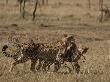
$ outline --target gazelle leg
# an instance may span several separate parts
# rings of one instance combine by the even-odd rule
[[[72,70],[71,69],[66,63],[65,61],[64,63],[64,67],[67,68],[69,73],[71,73]]]
[[[80,71],[80,66],[78,62],[74,62],[76,63],[74,64],[76,73],[79,73]]]

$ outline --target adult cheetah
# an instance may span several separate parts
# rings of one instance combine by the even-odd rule
[[[72,47],[71,45],[69,49],[67,49],[67,51],[65,53],[60,56],[60,57],[63,61],[63,63],[60,63],[59,67],[60,66],[61,68],[61,64],[65,64],[66,62],[70,62],[74,70],[75,67],[76,74],[77,72],[78,74],[80,70],[80,66],[78,62],[82,56],[85,58],[83,55],[84,54],[86,53],[89,48],[86,47],[80,48],[79,49],[75,43],[72,43]],[[47,66],[49,71],[50,67],[53,63],[51,62],[47,62],[47,60],[43,65],[44,68],[45,66],[45,70]],[[68,68],[70,69],[69,66]],[[67,67],[67,66],[66,65],[66,67]]]
[[[70,47],[72,42],[74,42],[74,36],[68,36],[70,37],[66,37],[62,40],[56,43],[59,43],[55,45],[46,44],[42,43],[37,43],[35,44],[31,39],[31,42],[29,43],[23,43],[21,50],[22,54],[22,57],[14,62],[11,67],[10,70],[11,72],[14,67],[15,66],[20,63],[23,63],[29,60],[30,58],[31,60],[31,68],[29,68],[33,71],[35,71],[35,65],[38,59],[41,60],[45,61],[46,62],[51,62],[55,64],[55,69],[58,70],[59,66],[60,55],[65,53],[69,47]],[[4,56],[9,56],[9,53],[6,52],[6,50],[8,47],[9,46],[5,45],[2,50],[4,52],[2,53],[6,55]]]
[[[30,58],[31,62],[31,66],[30,70],[32,71],[36,71],[34,69],[34,65],[35,65],[37,60],[36,55],[36,51],[38,46],[33,42],[33,40],[28,41],[30,42],[22,43],[22,45],[20,45],[21,47],[19,51],[20,52],[22,53],[16,54],[17,53],[11,54],[8,52],[7,53],[8,45],[4,45],[2,49],[2,53],[7,57],[10,57],[14,59],[15,60],[14,63],[13,62],[9,71],[11,72],[13,70],[14,66],[15,66],[20,63],[23,63],[29,60]],[[18,55],[20,55],[20,56],[18,59]]]
[[[46,47],[40,48],[39,48],[38,52],[39,56],[38,54],[39,58],[40,59],[44,59],[42,58],[43,56],[45,60],[42,66],[40,61],[40,64],[38,65],[38,69],[42,68],[40,67],[43,66],[43,68],[45,71],[47,66],[49,69],[50,65],[51,65],[55,62],[53,61],[57,61],[57,64],[59,64],[57,67],[58,67],[57,69],[57,71],[59,67],[60,68],[61,63],[60,65],[60,63],[64,62],[63,61],[61,57],[61,55],[65,54],[68,49],[73,45],[71,44],[75,42],[74,36],[67,36],[69,37],[65,36],[64,38],[58,41],[55,45],[51,45],[51,47],[46,49]],[[48,45],[47,43],[46,46]]]

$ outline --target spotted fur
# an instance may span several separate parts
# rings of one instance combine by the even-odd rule
[[[52,44],[39,43],[37,43],[35,44],[32,39],[28,44],[27,42],[22,44],[22,48],[21,49],[22,53],[22,57],[14,62],[11,67],[10,70],[11,71],[13,70],[14,66],[15,66],[20,63],[23,63],[29,60],[30,58],[31,62],[31,68],[29,68],[33,71],[35,71],[35,65],[38,59],[41,60],[42,60],[46,63],[44,65],[49,62],[50,63],[54,63],[55,65],[55,69],[58,70],[59,66],[59,62],[61,54],[64,54],[65,53],[68,48],[69,50],[69,48],[74,41],[74,36],[68,36],[70,37],[66,37],[62,40],[58,41],[58,42],[51,45]],[[4,45],[2,51],[4,52],[2,53],[6,55],[5,56],[9,53],[6,52],[6,49],[9,48],[5,46],[7,45]]]

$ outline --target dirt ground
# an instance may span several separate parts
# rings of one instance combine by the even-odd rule
[[[7,6],[5,0],[0,0],[0,50],[4,44],[9,44],[8,38],[10,34],[20,35],[21,34],[26,34],[36,42],[40,41],[43,42],[52,42],[61,37],[63,34],[74,35],[77,43],[77,45],[81,45],[89,47],[89,51],[85,54],[86,60],[87,61],[83,62],[83,57],[80,61],[81,69],[81,73],[77,74],[73,71],[72,73],[68,73],[66,68],[64,68],[60,69],[58,73],[54,73],[50,72],[51,73],[39,72],[33,73],[29,70],[30,66],[30,61],[28,61],[25,65],[23,64],[17,65],[14,70],[10,73],[9,70],[10,66],[13,61],[13,59],[9,58],[3,56],[1,50],[0,51],[0,82],[110,82],[110,20],[102,22],[104,23],[99,23],[98,19],[99,19],[100,14],[98,4],[98,0],[94,0],[94,2],[92,1],[91,9],[88,8],[88,4],[87,0],[49,0],[49,4],[38,8],[36,14],[36,18],[34,22],[32,20],[33,2],[29,3],[26,4],[26,14],[25,19],[21,18],[19,10],[19,6],[16,2],[16,0],[9,0],[9,4],[8,2]],[[109,0],[104,0],[104,4],[109,4],[110,2]]]

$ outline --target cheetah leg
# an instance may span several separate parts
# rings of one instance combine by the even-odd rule
[[[36,61],[38,60],[35,59],[31,59],[31,66],[30,70],[33,72],[37,72],[35,70]]]
[[[51,68],[50,67],[53,63],[54,62],[46,61],[43,63],[42,69],[45,71],[47,71]]]
[[[48,62],[47,69],[48,72],[50,70],[50,66],[54,63],[52,62]]]
[[[70,62],[73,69],[74,71],[74,66],[72,62]]]
[[[54,66],[54,72],[56,72],[60,69],[61,65],[58,61],[55,61]]]
[[[43,60],[41,59],[39,59],[39,62],[36,68],[37,71],[39,71],[42,66],[42,64]]]
[[[24,57],[22,58],[19,60],[18,60],[13,63],[12,64],[10,68],[9,72],[12,72],[13,68],[18,64],[26,62],[28,59],[29,58]]]
[[[42,70],[45,71],[46,71],[46,69],[48,62],[46,61],[44,61],[42,66]]]

